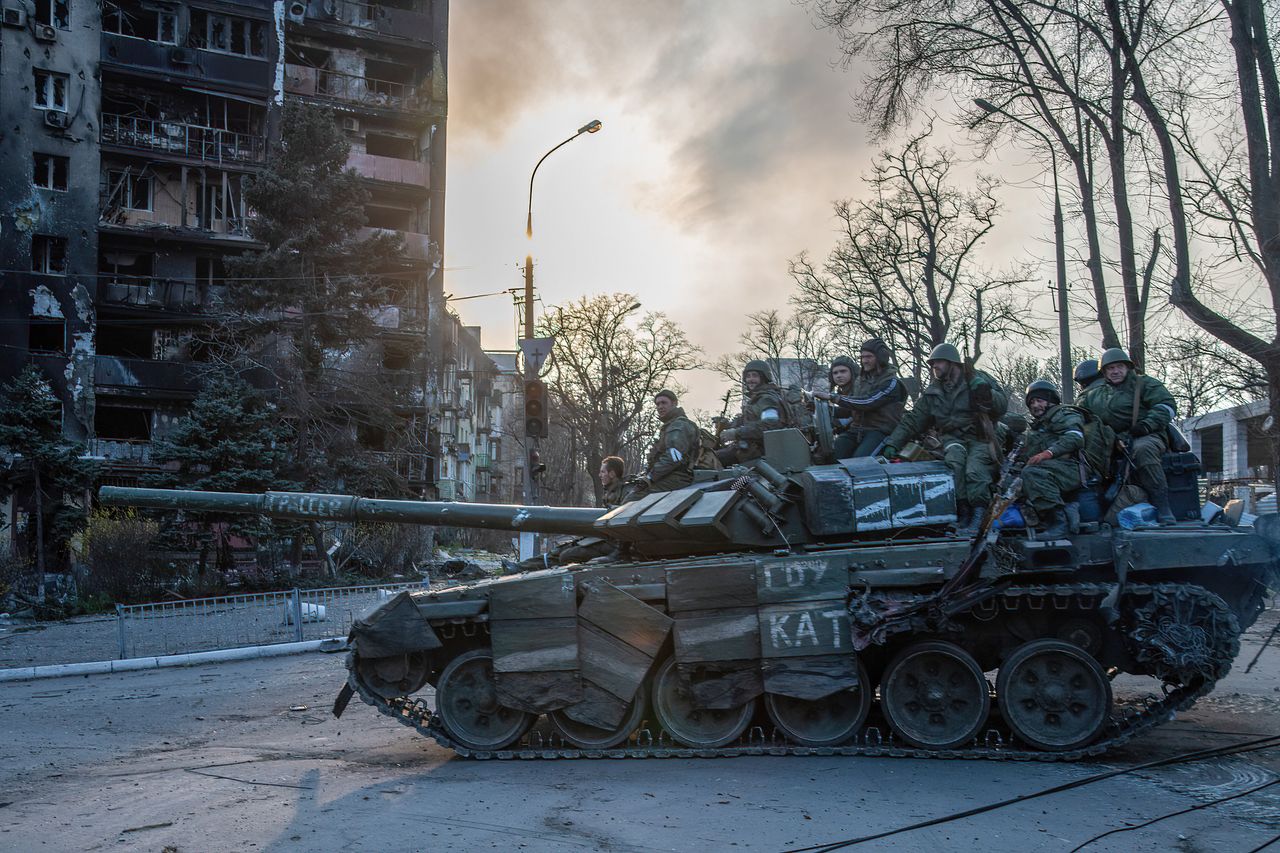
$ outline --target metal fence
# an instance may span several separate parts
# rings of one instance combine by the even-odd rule
[[[424,588],[421,582],[232,595],[180,601],[116,606],[119,659],[166,655],[309,640],[346,637],[354,619],[401,590]]]

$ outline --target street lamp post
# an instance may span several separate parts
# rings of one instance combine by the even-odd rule
[[[1051,167],[1053,175],[1054,230],[1056,261],[1056,285],[1058,308],[1060,355],[1060,374],[1061,396],[1064,404],[1072,404],[1074,400],[1073,368],[1071,357],[1063,215],[1060,195],[1056,149],[1052,141],[1044,132],[1023,120],[1015,117],[986,99],[976,98],[973,103],[985,113],[973,126],[992,114],[1000,114],[1037,135],[1044,141],[1051,155]]]
[[[526,228],[526,237],[532,239],[532,199],[534,183],[538,169],[547,158],[558,149],[584,134],[593,134],[602,129],[602,122],[596,118],[581,127],[571,136],[548,150],[537,162],[531,174],[529,183]],[[534,298],[532,249],[526,255],[524,270],[524,338],[531,341],[534,337]],[[538,453],[538,438],[526,436],[528,442],[524,485],[525,505],[531,505],[536,499],[536,482],[534,478],[533,464]],[[519,555],[522,560],[534,555],[535,537],[533,533],[521,532],[519,536]],[[537,372],[526,363],[524,379],[529,380],[537,378]]]

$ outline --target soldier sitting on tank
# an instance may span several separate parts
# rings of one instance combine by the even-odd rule
[[[833,393],[815,392],[815,399],[834,401],[836,432],[834,446],[836,459],[871,456],[902,419],[907,393],[892,362],[892,352],[880,338],[872,338],[862,345],[856,372],[851,358],[842,355],[833,360],[829,375],[834,389]]]
[[[976,531],[984,509],[991,502],[993,483],[999,469],[996,423],[1007,411],[1007,397],[1003,389],[991,376],[964,363],[957,348],[948,342],[934,347],[928,360],[933,380],[886,440],[881,452],[884,457],[894,458],[905,441],[920,438],[927,429],[934,428],[943,446],[943,459],[954,477],[957,495],[957,530],[962,535],[970,535]]]
[[[767,362],[758,359],[747,362],[742,373],[743,397],[741,413],[730,422],[729,428],[721,431],[720,438],[724,445],[715,454],[721,463],[727,466],[755,459],[763,455],[763,435],[765,431],[792,426],[791,421],[781,388],[775,384]]]
[[[1078,452],[1084,444],[1084,416],[1073,407],[1061,405],[1061,400],[1056,384],[1040,378],[1026,388],[1025,402],[1032,420],[1026,432],[1019,458],[1025,464],[1021,474],[1024,507],[1030,507],[1035,516],[1036,538],[1044,541],[1064,538],[1068,532],[1064,495],[1081,487]]]
[[[1130,463],[1136,483],[1146,491],[1150,503],[1156,508],[1159,522],[1165,526],[1177,523],[1169,502],[1168,484],[1161,459],[1167,447],[1167,430],[1176,414],[1176,404],[1172,395],[1162,383],[1152,377],[1138,373],[1126,351],[1118,347],[1106,350],[1099,362],[1104,380],[1092,386],[1081,398],[1080,405],[1113,429]]]
[[[1100,370],[1098,360],[1094,359],[1087,359],[1080,362],[1076,367],[1074,371],[1073,379],[1082,395],[1092,387],[1100,382],[1104,381]]]
[[[504,560],[504,567],[509,571],[531,571],[578,563],[604,557],[617,558],[619,543],[595,537],[579,537],[563,543],[542,554],[538,554],[514,564]],[[603,489],[601,505],[605,509],[611,509],[630,499],[628,493],[630,486],[624,478],[625,470],[624,460],[616,455],[603,458],[597,477]]]
[[[693,470],[702,444],[697,425],[687,418],[683,409],[678,406],[678,398],[672,390],[663,389],[654,398],[654,404],[662,425],[658,437],[648,452],[648,468],[636,481],[637,487],[652,492],[670,491],[689,485],[693,479]]]

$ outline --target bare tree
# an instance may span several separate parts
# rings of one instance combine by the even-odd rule
[[[863,200],[839,200],[834,207],[841,229],[840,238],[820,268],[804,253],[792,261],[789,268],[799,290],[793,300],[810,321],[866,337],[882,337],[898,355],[902,367],[922,382],[929,350],[947,339],[967,349],[971,364],[979,360],[989,337],[1010,334],[1040,337],[1015,287],[1029,280],[1022,267],[998,273],[984,268],[974,255],[993,227],[1000,210],[995,194],[1000,182],[981,174],[973,190],[960,190],[954,153],[928,145],[928,131],[912,136],[901,148],[883,151],[865,182],[869,190]]]
[[[540,317],[538,333],[557,339],[547,380],[552,397],[552,427],[563,429],[563,436],[553,436],[544,454],[550,471],[553,461],[563,472],[551,476],[567,478],[569,497],[577,497],[589,477],[597,501],[601,489],[594,475],[600,460],[607,455],[622,455],[633,467],[657,433],[652,401],[655,392],[674,383],[679,373],[699,367],[700,349],[690,343],[684,331],[662,313],[650,312],[633,321],[629,318],[642,307],[634,294],[620,293],[587,297],[556,308]]]
[[[837,331],[825,323],[815,323],[811,316],[800,309],[786,317],[774,309],[748,314],[748,326],[738,337],[741,350],[720,357],[713,365],[714,369],[730,383],[723,399],[725,412],[741,397],[741,374],[746,361],[757,359],[767,361],[775,381],[782,383],[796,383],[807,389],[825,387],[830,361],[834,356],[849,351],[850,343],[839,338]]]
[[[926,90],[942,87],[976,107],[967,109],[971,125],[992,128],[988,143],[1006,128],[1052,165],[1062,156],[1074,180],[1087,269],[1104,347],[1119,346],[1121,339],[1111,312],[1107,266],[1118,271],[1128,346],[1136,363],[1142,365],[1152,274],[1161,249],[1159,223],[1148,223],[1149,238],[1145,246],[1137,236],[1140,224],[1159,213],[1146,192],[1147,155],[1141,134],[1134,134],[1133,73],[1124,51],[1124,19],[1091,0],[959,0],[815,0],[817,18],[837,31],[848,56],[869,55],[873,67],[863,106],[883,132],[899,123]],[[1164,0],[1126,0],[1152,34],[1146,59],[1165,61],[1178,31],[1204,25],[1206,2],[1177,4]]]
[[[1179,331],[1155,338],[1150,344],[1152,373],[1166,385],[1178,401],[1184,417],[1202,415],[1219,408],[1243,404],[1266,397],[1268,387],[1266,374],[1259,364],[1207,334]]]

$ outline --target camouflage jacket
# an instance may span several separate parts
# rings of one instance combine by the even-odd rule
[[[774,383],[763,383],[754,390],[745,394],[741,413],[732,424],[737,428],[739,438],[752,442],[762,442],[764,430],[791,426],[791,421],[781,388]],[[777,412],[777,420],[766,425],[762,417],[769,409]]]
[[[601,499],[601,506],[605,509],[611,509],[623,503],[627,500],[625,493],[627,489],[626,482],[620,478],[605,488],[604,492]]]
[[[1032,420],[1026,432],[1024,444],[1019,457],[1024,460],[1046,450],[1050,451],[1055,459],[1072,458],[1076,452],[1082,448],[1084,443],[1084,415],[1072,406],[1053,405],[1040,417]]]
[[[655,483],[674,473],[691,471],[697,459],[700,449],[700,438],[696,424],[687,418],[682,408],[672,408],[664,422],[657,439],[648,451],[648,467],[647,476]]]
[[[993,424],[1007,411],[1007,393],[989,374],[975,370],[972,380],[944,383],[935,379],[924,391],[911,410],[904,414],[899,424],[886,441],[887,446],[900,447],[906,441],[918,437],[932,427],[942,440],[973,440],[986,438],[978,419],[979,415],[971,403],[971,391],[983,385],[991,389],[993,412],[990,417]]]
[[[1125,439],[1129,436],[1133,417],[1134,394],[1139,392],[1138,422],[1146,428],[1147,434],[1163,437],[1167,427],[1176,415],[1176,401],[1164,385],[1153,377],[1141,375],[1132,370],[1118,386],[1104,381],[1091,386],[1080,399],[1080,406],[1091,412],[1115,431],[1118,437]]]

